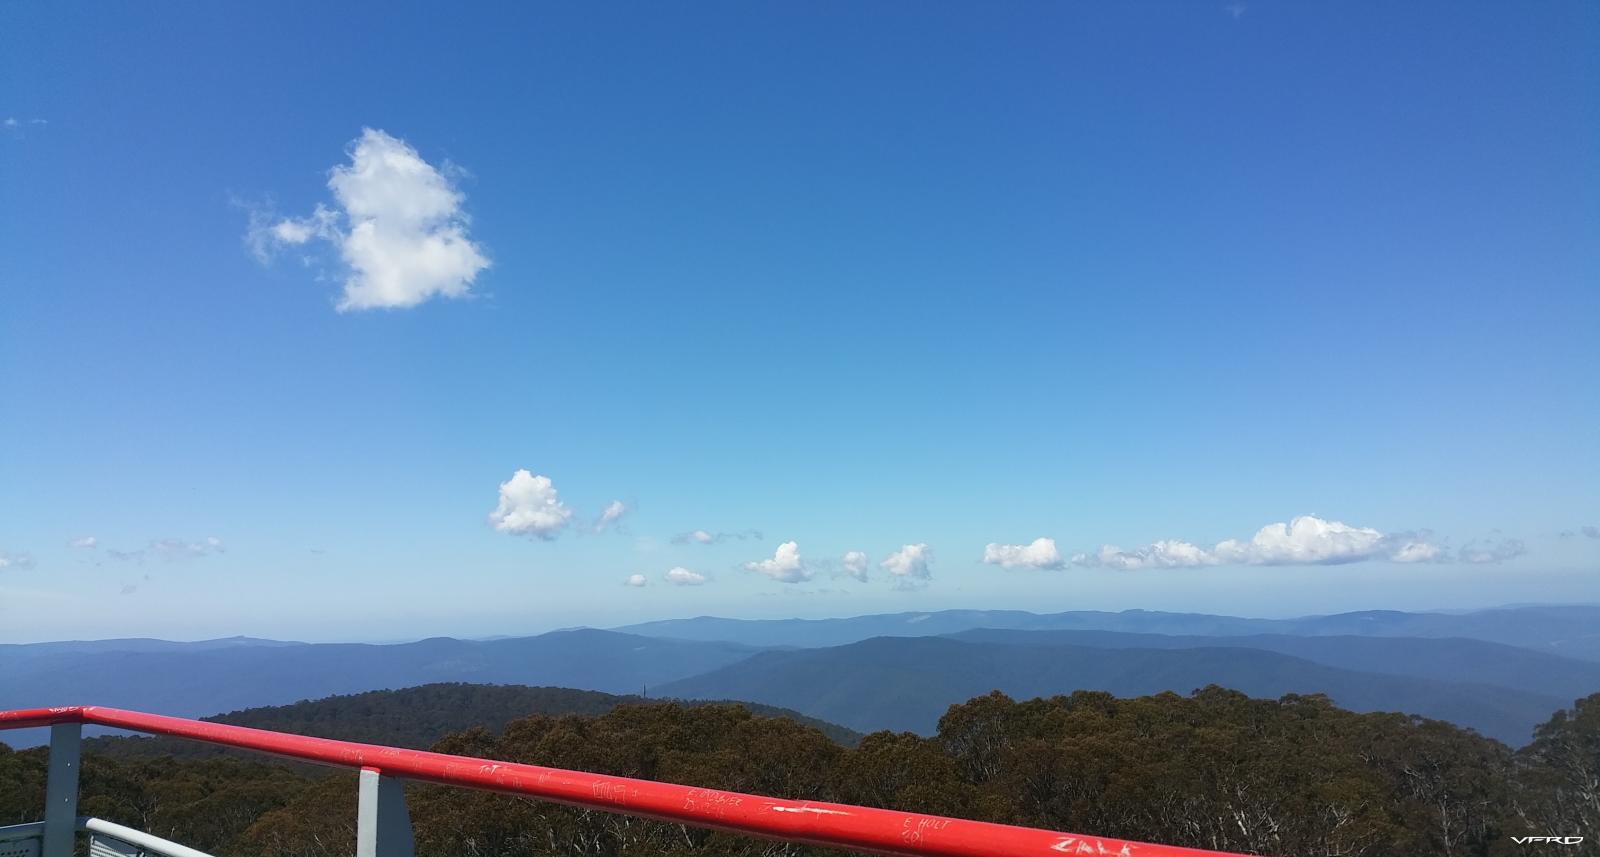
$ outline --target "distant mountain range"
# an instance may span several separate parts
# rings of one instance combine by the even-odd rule
[[[143,640],[135,650],[61,650],[57,643],[0,650],[0,709],[78,704],[95,704],[189,717],[378,689],[395,689],[445,681],[577,688],[612,693],[646,692],[649,686],[701,673],[748,657],[758,650],[741,644],[658,639],[598,630],[573,630],[522,638],[482,641],[437,638],[395,645],[345,644],[214,645],[213,641],[152,648]],[[16,743],[43,737],[13,733],[0,740]]]
[[[1458,613],[1412,613],[1396,611],[1365,611],[1288,619],[1263,619],[1136,610],[1119,612],[1079,611],[1045,614],[1016,611],[956,610],[883,614],[824,620],[743,620],[707,617],[650,622],[613,629],[626,633],[687,640],[720,640],[764,647],[784,646],[815,647],[842,645],[880,636],[935,636],[976,629],[1113,631],[1169,635],[1216,636],[1280,635],[1303,636],[1364,636],[1478,639],[1600,662],[1600,607],[1542,605]]]
[[[194,651],[255,646],[275,647],[305,645],[304,643],[237,636],[226,638],[189,642],[178,642],[149,638],[128,638],[48,642],[27,644],[0,644],[0,659],[28,657],[51,654],[109,652],[153,652]]]
[[[1573,659],[1502,644],[1462,638],[1253,635],[1238,637],[1181,636],[1100,631],[1022,631],[978,629],[949,635],[958,640],[1026,645],[1062,645],[1116,648],[1180,649],[1209,647],[1261,649],[1351,671],[1423,678],[1458,683],[1494,685],[1538,695],[1559,697],[1567,702],[1600,690],[1600,663]]]
[[[1494,686],[1346,670],[1264,650],[1238,647],[1147,648],[1065,645],[1055,641],[995,643],[946,637],[899,638],[882,637],[838,647],[766,652],[706,674],[663,685],[663,694],[687,698],[734,698],[790,708],[861,731],[884,729],[932,734],[949,704],[997,690],[1016,698],[1062,695],[1078,690],[1102,690],[1118,696],[1139,696],[1171,691],[1185,694],[1212,683],[1259,697],[1275,698],[1288,694],[1325,694],[1342,707],[1355,711],[1399,711],[1457,723],[1513,745],[1527,743],[1535,726],[1572,700]]]
[[[1528,741],[1532,726],[1581,696],[1600,690],[1600,608],[1532,606],[1462,614],[1369,612],[1280,620],[1140,611],[1036,614],[1019,611],[953,611],[893,614],[826,620],[733,620],[708,617],[641,624],[613,630],[572,629],[537,636],[473,641],[441,638],[392,645],[300,643],[241,638],[184,643],[139,639],[0,646],[0,709],[70,704],[98,704],[194,717],[337,695],[449,682],[571,688],[608,693],[741,700],[786,708],[862,731],[893,729],[929,733],[947,706],[996,689],[1021,698],[1095,688],[1127,696],[1221,685],[1257,696],[1320,692],[1353,711],[1400,711],[1453,721],[1517,746]],[[44,736],[10,733],[2,739],[14,745],[38,743]]]

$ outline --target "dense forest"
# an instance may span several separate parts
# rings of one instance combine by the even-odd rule
[[[350,741],[427,750],[447,735],[479,726],[497,734],[512,720],[531,714],[602,715],[619,706],[647,702],[646,697],[558,687],[538,687],[450,682],[429,684],[397,690],[370,691],[282,705],[253,708],[202,718],[209,722]],[[156,737],[100,737],[86,740],[85,751],[118,758],[172,756],[191,758],[225,756],[259,760],[259,755],[186,740]],[[854,746],[863,736],[858,732],[784,708],[745,702],[694,700],[679,703],[691,706],[737,704],[760,716],[788,718],[816,728],[841,745]]]
[[[436,709],[435,726],[454,724],[461,709],[488,725],[456,731],[432,743],[438,751],[804,799],[828,800],[1256,854],[1335,857],[1506,855],[1525,852],[1510,836],[1579,834],[1600,829],[1600,693],[1581,700],[1541,726],[1533,743],[1519,751],[1449,724],[1404,715],[1350,713],[1315,695],[1256,700],[1223,688],[1124,699],[1096,691],[1020,702],[995,693],[950,708],[933,737],[880,731],[848,747],[815,726],[726,704],[694,705],[640,700],[619,704],[574,697],[581,713],[560,713],[556,696],[544,696],[545,710],[512,720],[480,709],[471,686],[450,685],[406,691],[405,711]],[[122,744],[143,739],[98,739],[86,743],[80,810],[229,857],[343,857],[353,852],[356,791],[353,774],[270,761],[129,752]],[[483,793],[412,784],[407,790],[421,857],[520,857],[526,855],[801,855],[815,850]],[[393,695],[366,694],[275,710],[270,725],[318,735],[360,727],[366,740],[416,744],[415,720],[386,708]],[[43,803],[45,751],[0,749],[0,824],[37,819]],[[324,719],[326,711],[343,711],[343,721]],[[385,738],[383,723],[405,732]]]

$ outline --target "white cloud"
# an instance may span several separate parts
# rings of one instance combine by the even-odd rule
[[[602,532],[623,517],[630,511],[630,507],[622,501],[614,500],[604,509],[595,523],[593,528],[595,532]]]
[[[91,549],[97,547],[97,537],[90,535],[74,539],[68,545],[73,548],[86,548]]]
[[[1520,557],[1527,552],[1525,544],[1521,540],[1508,538],[1495,542],[1484,543],[1470,542],[1464,545],[1457,554],[1457,558],[1460,562],[1478,564],[1499,563]]]
[[[1213,552],[1224,562],[1268,565],[1333,564],[1380,558],[1391,558],[1398,552],[1415,555],[1409,540],[1402,544],[1395,543],[1390,537],[1373,528],[1357,527],[1304,514],[1286,523],[1280,522],[1264,526],[1247,542],[1227,540],[1217,545]]]
[[[151,543],[149,550],[158,557],[169,560],[187,559],[226,552],[222,541],[215,537],[208,537],[201,542],[191,542],[179,539],[163,539]]]
[[[869,559],[867,554],[861,551],[852,550],[846,552],[841,559],[841,565],[845,572],[856,579],[865,583],[868,579],[868,573]]]
[[[1080,554],[1073,557],[1072,562],[1079,565],[1096,565],[1125,570],[1153,568],[1187,567],[1217,564],[1221,561],[1209,552],[1190,543],[1173,540],[1157,541],[1147,547],[1126,551],[1111,545],[1104,545],[1092,555]]]
[[[701,529],[697,529],[687,532],[678,534],[672,537],[671,541],[675,544],[686,544],[690,543],[707,544],[715,544],[731,540],[742,541],[748,539],[762,540],[764,535],[758,530],[747,530],[739,532],[720,532],[714,533]]]
[[[932,551],[926,543],[917,544],[907,544],[880,563],[880,567],[886,570],[896,582],[897,588],[914,588],[926,583],[931,577],[930,565],[932,558]]]
[[[1064,561],[1053,539],[1041,537],[1026,545],[1011,545],[991,543],[985,547],[982,561],[987,564],[998,565],[1005,568],[1021,567],[1039,569],[1061,569],[1064,565]]]
[[[26,138],[26,130],[30,128],[37,129],[47,125],[47,120],[39,118],[29,118],[7,117],[0,120],[0,125],[16,139]]]
[[[647,586],[647,578],[644,574],[635,573],[626,578],[624,582],[626,586],[638,588]]]
[[[1406,563],[1444,561],[1449,558],[1442,547],[1424,539],[1407,536],[1396,540],[1388,558],[1395,562]]]
[[[682,567],[674,567],[664,574],[664,579],[675,585],[702,585],[707,579],[704,575]]]
[[[141,563],[148,557],[153,557],[167,561],[181,561],[224,553],[226,549],[223,543],[219,538],[212,536],[199,541],[171,538],[158,539],[150,542],[143,548],[132,550],[107,549],[106,554],[109,558],[120,561]]]
[[[509,480],[500,484],[498,506],[488,517],[489,522],[497,531],[517,535],[528,535],[547,540],[556,538],[569,523],[573,512],[561,502],[551,480],[545,476],[537,476],[525,469],[518,469]]]
[[[808,580],[813,576],[813,572],[805,565],[799,554],[796,541],[789,541],[779,545],[772,559],[748,562],[743,565],[746,570],[758,572],[776,581],[788,583],[796,583]]]
[[[1071,559],[1075,565],[1108,567],[1123,570],[1209,566],[1227,564],[1250,565],[1282,565],[1337,564],[1376,560],[1403,562],[1442,561],[1446,556],[1442,548],[1422,535],[1407,533],[1386,534],[1373,528],[1357,527],[1308,515],[1262,527],[1247,541],[1228,539],[1208,549],[1184,541],[1166,540],[1128,551],[1106,544],[1093,553],[1080,553]]]
[[[30,554],[23,552],[10,552],[0,551],[0,570],[13,569],[22,570],[34,568],[35,562]]]
[[[447,174],[422,159],[413,147],[381,130],[367,129],[349,147],[350,164],[333,167],[328,182],[338,210],[320,205],[307,217],[275,220],[253,216],[248,240],[259,256],[265,257],[273,246],[302,246],[315,239],[335,245],[347,270],[339,311],[411,307],[435,297],[457,298],[467,296],[477,275],[491,264],[480,246],[468,238],[464,197]]]

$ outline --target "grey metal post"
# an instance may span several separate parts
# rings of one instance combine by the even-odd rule
[[[384,775],[372,768],[363,768],[359,775],[357,849],[355,857],[414,857],[414,838],[401,779]]]
[[[76,827],[81,738],[82,726],[76,722],[52,725],[50,743],[41,857],[72,857]]]

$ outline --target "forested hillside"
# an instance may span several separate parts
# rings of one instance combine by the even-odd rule
[[[202,718],[207,721],[333,739],[426,750],[449,734],[479,727],[498,733],[511,721],[531,714],[600,716],[618,706],[645,702],[643,697],[555,687],[439,683],[397,690],[381,690],[302,701],[289,705],[248,709]],[[208,757],[238,753],[218,747],[179,739],[140,736],[87,738],[84,746],[92,752],[119,758],[169,756]],[[842,745],[853,746],[863,737],[858,732],[785,709],[760,704],[716,701],[693,701],[687,705],[742,705],[758,716],[788,718],[815,728]]]
[[[1319,693],[1354,711],[1398,711],[1446,720],[1518,747],[1530,741],[1534,727],[1576,696],[1538,695],[1501,687],[1344,670],[1261,649],[1233,647],[1166,649],[1073,646],[1049,642],[1017,645],[947,637],[882,637],[840,647],[765,652],[710,672],[663,685],[662,694],[682,698],[741,699],[789,708],[866,732],[884,728],[930,734],[948,705],[996,689],[1025,699],[1085,689],[1134,696],[1219,684],[1258,697]]]
[[[949,709],[932,737],[880,732],[849,748],[794,720],[756,716],[739,707],[649,702],[616,706],[599,715],[534,715],[510,721],[500,733],[478,727],[447,736],[433,748],[445,752],[804,799],[830,800],[1112,836],[1283,857],[1496,857],[1518,853],[1509,836],[1594,830],[1600,821],[1592,785],[1600,776],[1600,693],[1541,725],[1536,741],[1520,751],[1441,722],[1399,715],[1350,713],[1315,695],[1262,700],[1211,687],[1187,697],[1169,693],[1127,700],[1094,691],[1019,703],[995,692]],[[84,758],[82,810],[231,857],[344,857],[353,851],[356,791],[352,774],[230,759],[110,758],[91,747]],[[757,855],[821,853],[812,850],[469,791],[414,785],[407,787],[421,857],[662,854]],[[0,750],[0,823],[32,820],[41,814],[45,753]],[[365,702],[350,696],[335,705],[357,719]]]

